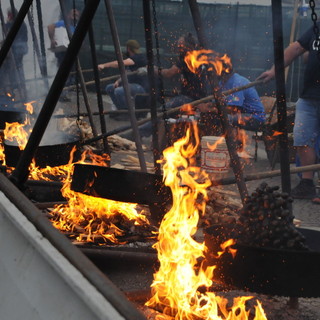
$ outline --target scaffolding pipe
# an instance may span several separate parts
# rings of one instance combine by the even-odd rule
[[[282,174],[281,176],[282,190],[289,193],[291,192],[290,169],[288,141],[287,114],[286,97],[285,76],[284,63],[283,40],[282,17],[282,1],[272,0],[272,14],[273,28],[274,50],[275,79],[276,83],[276,93],[278,124],[278,131],[283,134],[278,135],[280,152],[280,166]]]
[[[150,87],[150,108],[152,127],[153,154],[154,162],[155,173],[160,175],[161,171],[161,167],[159,162],[160,158],[159,144],[158,133],[157,105],[157,92],[155,76],[154,71],[153,50],[152,35],[152,27],[150,15],[150,0],[143,0],[144,25],[145,31],[146,46],[148,65],[148,76]]]

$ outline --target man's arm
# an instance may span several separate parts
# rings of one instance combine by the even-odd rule
[[[118,68],[118,61],[116,60],[108,62],[107,62],[103,64],[99,64],[98,67],[98,68],[100,71],[106,68]],[[135,64],[135,62],[130,58],[126,58],[128,59],[123,60],[124,66],[131,66]]]
[[[56,46],[57,44],[55,40],[55,24],[50,24],[49,26],[48,24],[47,31],[48,29],[48,34],[51,44],[51,48],[57,47]]]
[[[303,48],[298,41],[295,41],[287,47],[284,51],[284,66],[286,67],[290,65],[296,58],[306,52],[306,49]],[[262,73],[257,79],[258,80],[264,80],[264,82],[267,82],[271,80],[275,77],[275,66],[273,65],[270,69]]]

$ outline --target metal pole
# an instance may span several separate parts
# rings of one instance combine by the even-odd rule
[[[102,134],[105,134],[107,131],[106,127],[106,123],[104,115],[104,111],[103,102],[100,84],[100,79],[98,69],[98,64],[95,46],[94,32],[93,31],[92,25],[90,25],[89,30],[89,40],[90,44],[91,52],[93,67],[95,83],[97,95],[97,99],[99,112],[101,129]],[[107,138],[103,138],[104,151],[106,152],[110,155],[111,152],[109,147]]]
[[[84,101],[88,114],[89,121],[92,129],[93,136],[97,136],[97,131],[94,123],[87,92],[85,83],[81,68],[80,62],[78,57],[76,57],[76,63],[77,73],[79,77],[81,88],[83,95]],[[65,3],[63,0],[59,0],[60,5],[67,32],[70,41],[72,37],[70,26],[68,19]]]
[[[236,146],[236,138],[232,128],[229,123],[227,109],[221,93],[216,92],[216,104],[218,111],[221,123],[222,131],[224,133],[225,139],[230,157],[230,163],[234,173],[235,178],[238,188],[239,192],[242,202],[247,198],[249,194],[247,188],[244,178],[242,164],[241,166],[240,160],[237,153]]]
[[[189,0],[189,4],[190,10],[193,20],[194,25],[197,35],[199,43],[202,48],[208,48],[208,43],[203,31],[204,28],[203,27],[201,18],[198,4],[196,0]]]
[[[99,4],[100,0],[90,0],[86,5],[80,18],[79,22],[68,47],[66,53],[57,73],[42,107],[25,148],[20,157],[15,169],[9,178],[20,187],[27,179],[29,172],[28,168],[37,149],[53,113],[58,100],[76,57],[80,49],[96,10]]]
[[[37,11],[39,30],[40,43],[41,53],[41,63],[42,67],[43,77],[48,77],[47,69],[46,56],[46,51],[44,37],[43,24],[42,17],[41,2],[40,0],[36,0]]]
[[[211,86],[214,92],[213,96],[215,99],[222,128],[224,134],[230,157],[230,161],[235,177],[239,191],[242,202],[244,202],[245,198],[248,197],[248,191],[245,182],[243,174],[243,170],[236,149],[235,139],[234,135],[233,128],[230,127],[225,103],[221,92],[215,90],[218,86],[216,75],[210,76],[212,77],[207,77],[210,81],[212,85]],[[202,47],[207,47],[207,43],[206,38],[204,34],[198,5],[196,0],[189,0],[190,11],[191,11],[195,28],[197,32],[199,42]]]
[[[161,174],[161,169],[159,161],[160,157],[159,146],[158,131],[157,106],[157,91],[154,70],[153,54],[152,33],[152,27],[150,15],[150,0],[143,0],[144,25],[145,31],[145,37],[147,53],[148,67],[148,76],[150,87],[150,108],[152,127],[153,149],[154,165],[156,174]]]
[[[291,189],[289,156],[288,141],[287,116],[286,98],[285,77],[284,65],[283,42],[282,15],[282,1],[276,0],[272,0],[272,11],[273,29],[274,51],[275,78],[276,84],[276,98],[277,104],[278,126],[278,131],[283,134],[278,135],[280,152],[280,166],[282,174],[281,176],[282,188],[283,191],[290,193]]]
[[[126,72],[124,65],[123,60],[121,53],[121,49],[118,35],[116,25],[112,8],[111,4],[111,0],[105,0],[105,3],[108,16],[114,45],[118,63],[118,66],[120,70],[121,78],[125,94],[126,100],[128,106],[131,123],[136,146],[140,164],[141,171],[147,172],[147,168],[142,147],[140,135],[138,129],[137,122],[134,111],[134,105],[133,100],[130,93],[130,89]]]
[[[28,13],[28,19],[31,32],[33,41],[33,44],[34,50],[36,54],[39,65],[40,71],[43,77],[43,79],[47,89],[49,88],[49,85],[45,67],[44,65],[44,61],[40,54],[39,44],[38,41],[34,26],[34,22],[29,12]]]

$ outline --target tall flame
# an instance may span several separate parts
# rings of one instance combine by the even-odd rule
[[[235,299],[231,310],[227,310],[227,300],[216,295],[212,292],[205,292],[199,289],[208,288],[212,285],[215,266],[204,267],[200,261],[204,258],[207,249],[204,243],[197,242],[194,238],[200,214],[204,212],[207,199],[207,194],[206,190],[211,184],[207,174],[195,165],[195,156],[199,141],[197,128],[194,123],[187,131],[186,135],[164,151],[163,167],[165,184],[172,189],[173,205],[164,217],[159,228],[158,241],[154,246],[157,250],[161,268],[154,275],[154,280],[152,284],[152,297],[145,305],[159,309],[166,315],[178,320],[204,319],[213,320],[225,319],[232,320],[249,320],[249,311],[246,311],[245,302],[252,297],[240,297]],[[255,320],[263,320],[267,319],[259,303],[255,313]],[[190,143],[192,129],[194,133],[195,146]],[[231,240],[223,246],[232,245]]]

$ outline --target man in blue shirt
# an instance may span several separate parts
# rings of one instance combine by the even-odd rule
[[[233,127],[251,131],[259,131],[265,123],[266,117],[264,108],[260,98],[254,86],[246,89],[236,92],[224,97],[224,104],[227,109],[229,124]],[[238,87],[247,85],[250,81],[246,78],[232,71],[222,75],[219,82],[220,87],[219,89],[223,92]],[[212,122],[205,125],[215,127],[219,132],[220,126],[220,121],[215,115],[217,112],[214,102],[199,104],[196,109],[203,113],[209,112],[213,113]]]

